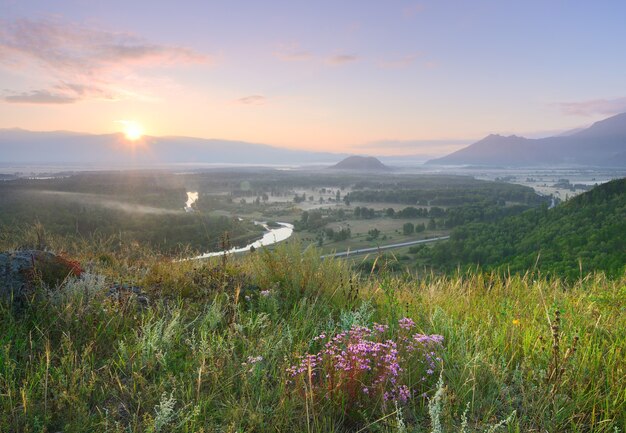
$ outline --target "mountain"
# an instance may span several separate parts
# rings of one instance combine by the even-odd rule
[[[350,170],[373,171],[387,171],[391,169],[382,163],[381,161],[374,157],[354,156],[349,156],[338,163],[330,167],[331,169]]]
[[[610,167],[626,167],[626,113],[623,113],[595,123],[590,127],[570,134],[538,139],[530,139],[513,135],[512,136],[490,135],[479,141],[469,146],[444,157],[428,161],[427,164],[440,165],[514,166],[587,166]]]
[[[433,247],[432,255],[433,263],[453,270],[459,265],[473,265],[478,264],[487,269],[499,269],[505,271],[524,272],[537,266],[539,270],[572,279],[580,277],[580,272],[603,271],[610,275],[622,275],[626,268],[626,218],[626,178],[621,178],[601,185],[551,209],[545,207],[535,208],[518,215],[506,218],[491,224],[479,223],[467,224],[453,230],[450,241]]]
[[[328,163],[346,155],[339,154],[293,150],[248,142],[186,137],[154,137],[146,136],[134,143],[126,140],[122,134],[104,134],[100,135],[84,134],[64,131],[42,132],[27,131],[20,129],[0,129],[0,163],[53,164],[112,164],[126,166],[145,166],[177,163],[196,164],[279,164]]]

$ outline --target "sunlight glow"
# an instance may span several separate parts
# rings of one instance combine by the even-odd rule
[[[144,135],[144,130],[142,126],[136,122],[132,121],[125,121],[121,122],[124,126],[123,132],[127,140],[132,141],[136,141],[140,139]]]

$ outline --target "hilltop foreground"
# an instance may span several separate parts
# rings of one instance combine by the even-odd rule
[[[626,278],[589,274],[569,284],[557,279],[548,280],[530,272],[523,276],[471,273],[451,277],[374,275],[358,275],[340,260],[321,260],[315,248],[301,253],[299,244],[283,245],[274,252],[260,251],[240,259],[227,258],[205,263],[164,261],[130,244],[117,253],[106,252],[104,244],[55,244],[52,249],[69,251],[85,268],[80,278],[70,277],[58,288],[37,287],[35,294],[14,304],[3,303],[0,318],[0,431],[49,432],[214,432],[482,431],[500,422],[500,431],[578,431],[609,432],[622,431],[626,422],[624,387],[626,383]]]

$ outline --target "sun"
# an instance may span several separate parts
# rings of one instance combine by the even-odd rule
[[[123,121],[124,128],[123,132],[127,140],[132,141],[136,141],[142,138],[144,134],[144,130],[142,126],[138,123],[133,121]]]

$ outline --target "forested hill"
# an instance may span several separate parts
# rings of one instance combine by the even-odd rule
[[[495,223],[474,223],[461,226],[452,232],[450,241],[434,246],[430,256],[433,264],[450,270],[460,265],[480,264],[485,269],[509,269],[515,273],[533,269],[535,263],[541,271],[569,278],[577,278],[580,274],[582,264],[582,274],[594,270],[602,270],[613,276],[622,273],[626,265],[626,178],[608,182],[574,198],[552,209],[542,207],[529,210],[519,215],[505,218]]]

